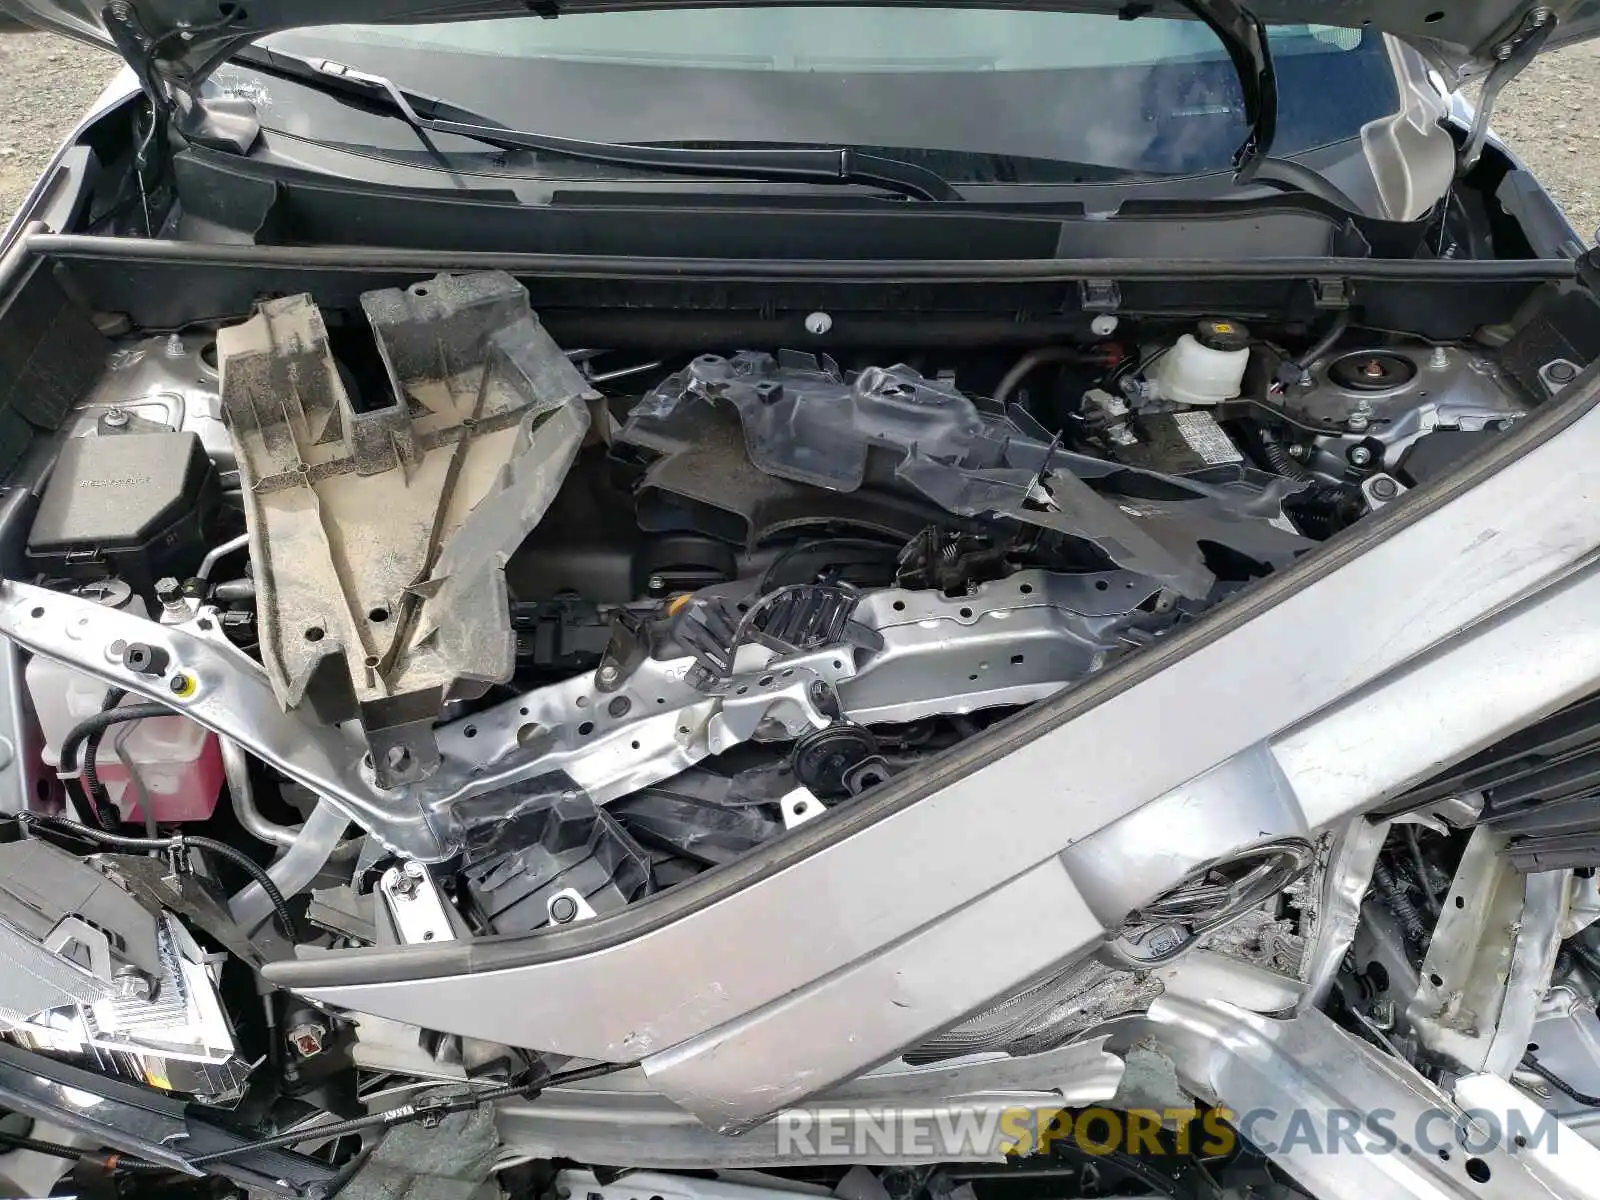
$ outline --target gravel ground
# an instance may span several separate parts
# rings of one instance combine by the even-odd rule
[[[1519,153],[1557,198],[1580,233],[1591,239],[1600,223],[1600,43],[1587,43],[1542,57],[1505,91],[1494,123],[1496,131]],[[42,34],[0,34],[0,225],[10,216],[55,148],[117,68],[116,59],[73,42]]]

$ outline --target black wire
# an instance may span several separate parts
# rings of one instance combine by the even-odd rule
[[[638,1064],[631,1063],[601,1063],[548,1076],[530,1083],[507,1085],[446,1099],[437,1104],[417,1106],[406,1105],[385,1112],[278,1135],[188,1159],[190,1166],[201,1166],[241,1155],[276,1149],[313,1139],[323,1140],[369,1129],[410,1123],[468,1110],[503,1099],[519,1096],[531,1099],[547,1088],[611,1074],[632,1068]]]
[[[84,1149],[0,1131],[0,1143],[18,1149],[28,1150],[55,1157],[76,1160],[92,1156]]]
[[[1591,1107],[1600,1106],[1600,1097],[1579,1091],[1537,1060],[1530,1051],[1522,1060],[1522,1064],[1539,1076],[1563,1094],[1580,1103]]]
[[[1434,891],[1428,872],[1427,863],[1420,844],[1420,838],[1415,825],[1407,824],[1405,830],[1405,837],[1423,896],[1427,906],[1436,919],[1441,913],[1441,905]]]
[[[544,1077],[531,1083],[508,1085],[448,1098],[436,1104],[406,1105],[380,1113],[281,1134],[185,1159],[189,1166],[198,1167],[245,1155],[268,1151],[315,1139],[320,1141],[370,1129],[400,1125],[465,1111],[516,1096],[532,1099],[550,1087],[616,1073],[637,1066],[637,1062],[601,1063]],[[112,1168],[139,1171],[172,1169],[164,1165],[133,1157],[115,1155],[103,1160],[71,1147],[0,1133],[0,1143],[73,1160],[87,1159]]]
[[[233,862],[263,888],[286,935],[292,940],[298,937],[292,914],[281,892],[266,871],[241,851],[223,842],[205,837],[183,834],[167,838],[132,837],[96,828],[64,817],[24,812],[17,816],[26,823],[73,834],[90,841],[115,848],[135,850],[161,850],[188,849],[208,851]]]
[[[97,713],[85,718],[72,728],[63,739],[60,751],[61,770],[69,772],[76,767],[78,746],[96,732],[102,732],[111,726],[126,721],[173,715],[174,710],[163,704],[151,702],[112,708]]]
[[[114,832],[120,823],[119,816],[112,803],[109,794],[98,776],[97,760],[100,744],[106,729],[98,728],[90,732],[85,739],[81,772],[81,781],[89,813],[95,823],[104,829]],[[115,709],[127,695],[126,689],[115,687],[108,689],[99,710],[104,713]]]
[[[758,581],[756,591],[758,595],[764,593],[770,585],[778,568],[792,558],[803,552],[828,547],[881,550],[897,553],[904,548],[903,543],[897,546],[889,540],[878,540],[857,536],[805,538],[790,545],[776,555],[763,572]]]
[[[1144,372],[1172,348],[1164,344],[1137,361],[1131,355],[1126,357],[1108,372],[1102,386],[1108,390],[1112,389],[1114,384],[1126,374],[1140,375]]]
[[[180,839],[185,846],[208,851],[233,862],[260,886],[271,904],[284,932],[292,941],[298,936],[292,913],[288,907],[285,898],[265,869],[242,851],[226,843],[206,837],[184,834]]]

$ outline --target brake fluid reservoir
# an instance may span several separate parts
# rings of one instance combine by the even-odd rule
[[[217,736],[183,716],[141,719],[128,731],[126,725],[113,726],[102,738],[96,760],[99,776],[124,821],[142,821],[143,809],[128,771],[116,753],[117,735],[127,729],[123,745],[149,795],[154,819],[161,823],[208,819],[216,808],[223,772]],[[49,767],[59,766],[61,742],[77,723],[100,710],[108,689],[101,680],[36,655],[25,667],[25,681],[45,742],[40,755]],[[145,602],[119,579],[86,583],[79,595],[145,617]],[[143,703],[142,697],[130,694],[122,704]]]
[[[1249,332],[1240,322],[1218,319],[1202,319],[1193,333],[1183,334],[1158,362],[1154,380],[1159,398],[1180,403],[1200,406],[1213,405],[1239,397],[1249,356]]]

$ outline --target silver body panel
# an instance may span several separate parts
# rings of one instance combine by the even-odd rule
[[[718,1129],[736,1130],[866,1069],[1058,965],[1090,952],[1118,930],[1129,905],[1158,893],[1200,862],[1273,837],[1302,836],[1354,814],[1600,684],[1600,632],[1589,619],[1600,596],[1600,572],[1588,563],[1600,541],[1600,512],[1584,500],[1600,486],[1593,450],[1600,416],[1589,412],[1473,488],[1405,523],[1418,495],[1373,519],[1402,526],[1364,552],[1321,551],[1321,577],[1270,605],[1241,600],[1232,625],[1207,640],[1199,628],[1178,639],[1164,662],[1135,662],[1015,721],[1004,753],[965,773],[954,758],[916,782],[889,786],[875,814],[857,813],[843,836],[832,818],[792,831],[786,843],[813,849],[676,919],[610,942],[499,969],[481,944],[471,958],[417,950],[342,956],[343,985],[315,964],[278,964],[269,973],[324,1001],[452,1032],[616,1061],[638,1060],[661,1091]],[[366,957],[392,981],[357,982]],[[615,924],[599,919],[583,931],[598,943]],[[933,793],[914,804],[894,805],[917,784]],[[1360,612],[1361,620],[1326,621],[1332,611]],[[571,997],[604,995],[607,1003],[573,1005]],[[1384,755],[1363,752],[1381,734]]]

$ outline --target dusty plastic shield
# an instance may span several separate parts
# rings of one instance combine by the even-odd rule
[[[502,571],[503,562],[544,515],[587,433],[592,391],[531,313],[525,290],[506,273],[485,271],[364,294],[362,304],[389,378],[384,394],[354,403],[330,346],[323,316],[307,294],[270,300],[249,321],[218,332],[222,403],[239,462],[257,586],[262,659],[278,698],[287,708],[310,704],[324,720],[361,719],[378,784],[386,787],[428,776],[439,762],[431,727],[445,701],[474,696],[513,673],[514,647]]]

